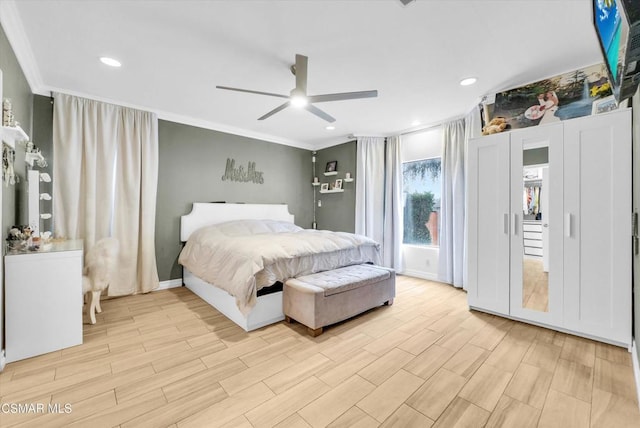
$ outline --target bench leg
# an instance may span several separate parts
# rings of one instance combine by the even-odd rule
[[[323,328],[322,327],[315,329],[307,328],[307,331],[310,336],[315,337],[316,337],[323,333]]]
[[[391,299],[389,300],[383,304],[389,306],[393,305],[394,299]]]

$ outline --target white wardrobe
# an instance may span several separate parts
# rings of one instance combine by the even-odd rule
[[[468,303],[471,308],[525,321],[627,347],[631,344],[632,267],[631,176],[631,111],[627,109],[604,114],[579,118],[477,138],[470,141],[468,151],[467,198],[468,245],[467,249]],[[539,162],[549,176],[540,191],[544,196],[540,214],[537,219],[547,236],[544,251],[549,265],[543,267],[542,258],[526,254],[523,224],[532,220],[523,209],[524,169],[528,153],[542,149],[547,158]]]

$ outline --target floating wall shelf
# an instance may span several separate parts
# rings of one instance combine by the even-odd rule
[[[329,172],[324,172],[324,175],[327,176],[333,176],[338,174],[338,172],[336,171],[333,171]]]
[[[320,193],[337,193],[344,192],[344,189],[334,189],[330,190],[320,190]]]

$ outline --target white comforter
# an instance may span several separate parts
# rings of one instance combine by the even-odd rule
[[[290,223],[267,220],[240,220],[201,228],[193,233],[187,242],[179,257],[179,263],[200,278],[225,290],[235,297],[239,309],[246,315],[256,303],[256,294],[258,289],[293,277],[350,265],[370,262],[380,263],[379,244],[366,237],[349,233],[311,230],[303,229]]]

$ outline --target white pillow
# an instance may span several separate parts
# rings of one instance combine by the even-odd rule
[[[206,227],[215,230],[226,236],[244,236],[267,233],[297,232],[303,230],[301,227],[289,222],[263,219],[259,220],[236,220]]]

